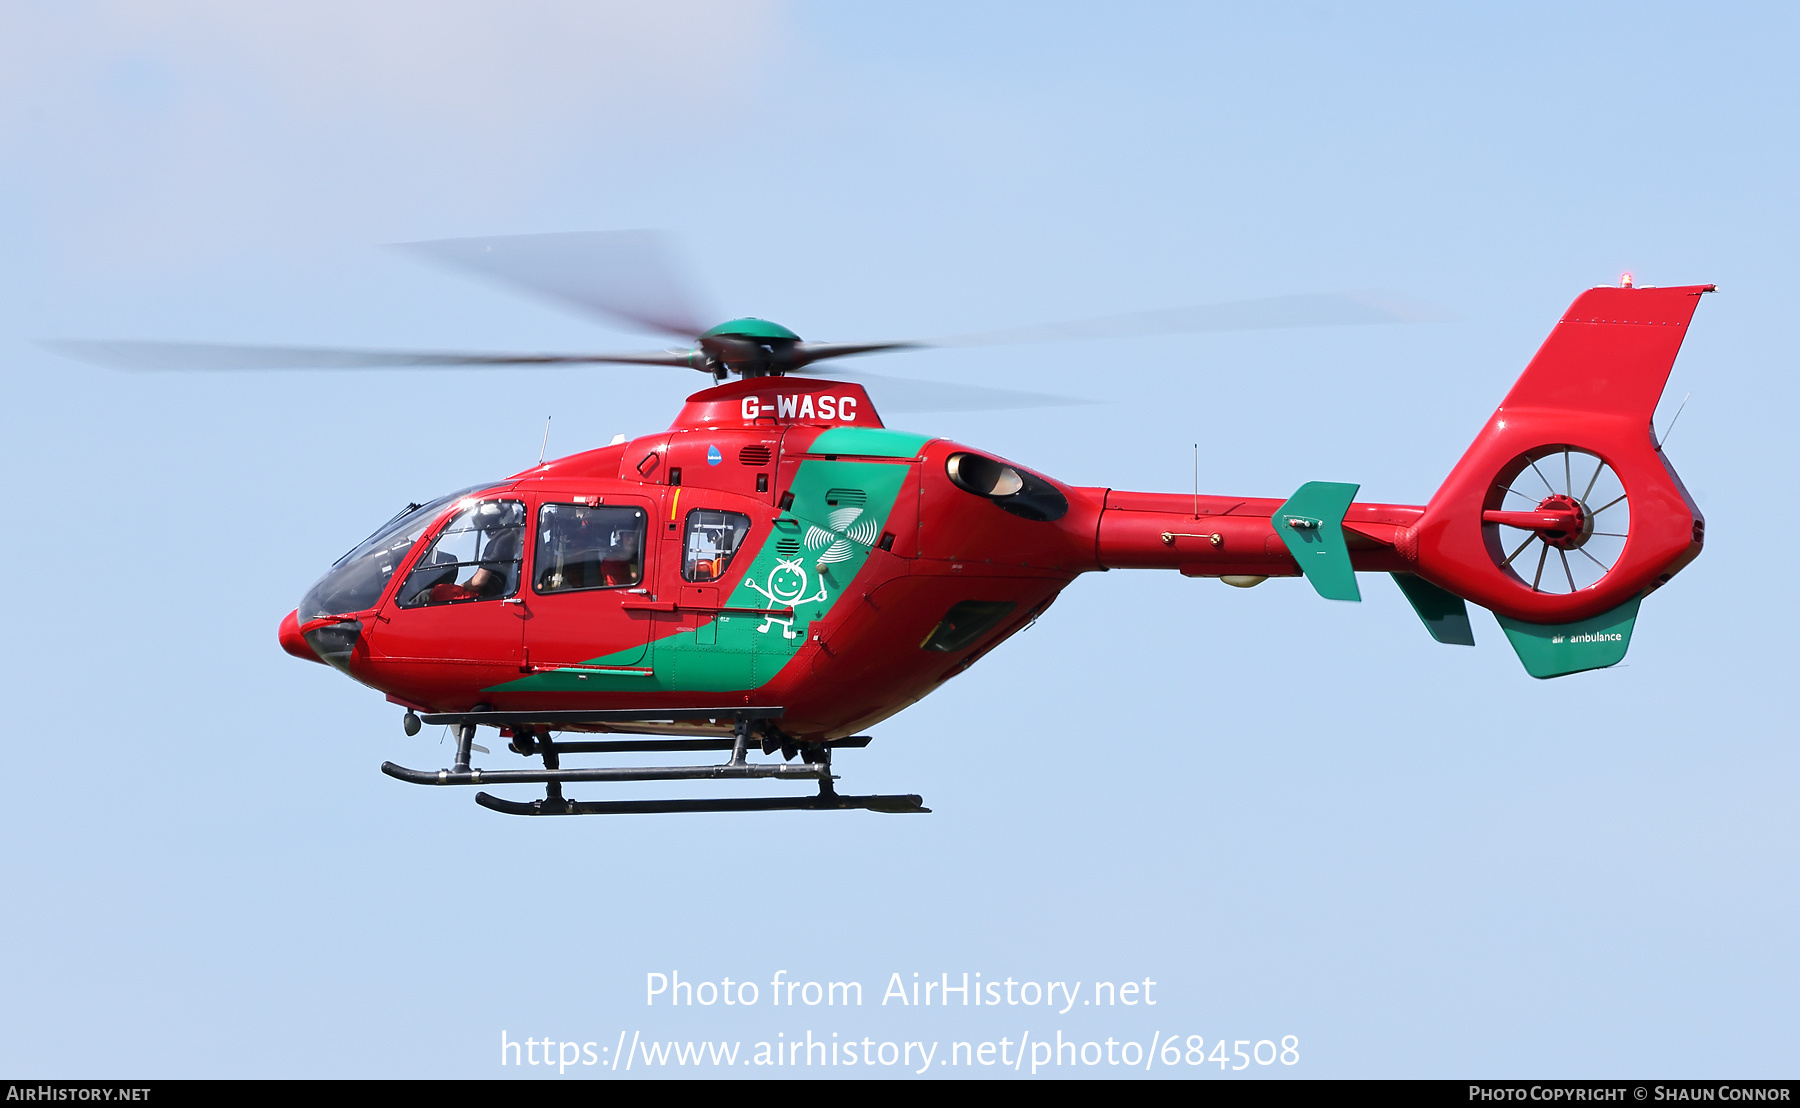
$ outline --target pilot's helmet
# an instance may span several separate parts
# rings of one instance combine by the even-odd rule
[[[519,525],[520,510],[518,505],[511,502],[489,501],[478,505],[475,510],[475,525],[484,532]]]

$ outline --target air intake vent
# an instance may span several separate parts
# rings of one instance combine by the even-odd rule
[[[742,465],[754,467],[766,466],[772,460],[772,450],[766,445],[749,445],[741,448],[739,452],[739,460]]]
[[[796,539],[780,539],[776,545],[776,551],[779,556],[786,558],[791,558],[796,556],[800,553],[801,547],[800,541]]]
[[[866,493],[861,489],[835,488],[828,490],[825,497],[827,505],[831,507],[863,507],[866,503]]]

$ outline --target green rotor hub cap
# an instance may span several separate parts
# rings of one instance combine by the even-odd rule
[[[753,317],[744,317],[719,324],[703,333],[702,338],[722,336],[747,338],[761,340],[781,340],[800,341],[800,336],[777,323]]]

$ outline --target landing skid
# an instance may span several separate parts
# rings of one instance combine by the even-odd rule
[[[865,735],[823,743],[800,744],[774,730],[769,721],[780,717],[781,708],[630,712],[621,711],[569,713],[473,712],[425,716],[426,722],[454,724],[458,742],[455,766],[449,769],[415,770],[386,761],[381,768],[385,774],[408,783],[444,786],[542,783],[547,791],[544,799],[527,802],[511,801],[480,791],[475,802],[495,812],[525,816],[650,813],[863,810],[894,814],[930,812],[917,794],[842,796],[834,789],[830,755],[834,747],[860,748],[869,744]],[[816,780],[819,792],[810,796],[612,801],[580,801],[563,798],[562,784],[674,780],[763,780]],[[670,718],[729,720],[733,725],[732,738],[554,742],[548,735],[549,727],[579,723],[629,724]],[[729,748],[729,762],[707,765],[562,768],[561,754],[695,751]],[[487,770],[469,765],[476,723],[512,729],[514,752],[543,757],[543,769]],[[753,745],[767,754],[779,748],[788,759],[800,753],[801,763],[750,763],[746,756]]]
[[[917,794],[848,796],[838,794],[822,781],[820,792],[814,796],[620,801],[556,801],[547,799],[521,803],[495,797],[485,792],[476,793],[475,801],[482,806],[506,814],[532,816],[603,814],[632,814],[706,812],[806,811],[859,809],[893,814],[930,813]]]

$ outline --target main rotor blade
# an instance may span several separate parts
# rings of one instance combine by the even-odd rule
[[[1441,321],[1453,317],[1438,306],[1392,294],[1368,291],[1290,295],[1122,314],[1025,327],[943,337],[920,344],[930,346],[971,346],[1128,337],[1147,335]]]
[[[1100,402],[1092,400],[1049,394],[912,378],[901,378],[834,368],[827,376],[857,382],[864,385],[880,411],[898,413],[990,411],[1088,405]],[[824,371],[808,371],[809,376]]]
[[[158,371],[252,371],[294,369],[395,369],[441,367],[496,368],[593,364],[632,364],[704,369],[703,358],[695,351],[598,354],[429,352],[306,347],[283,347],[140,341],[50,341],[41,345],[76,359],[113,368]]]
[[[1434,305],[1389,294],[1369,292],[1296,295],[1123,314],[1028,327],[943,337],[929,340],[868,343],[799,343],[794,347],[788,372],[834,375],[848,375],[838,369],[808,369],[811,363],[831,358],[885,351],[1032,343],[1161,334],[1434,321],[1452,319],[1448,312]],[[1060,398],[1056,403],[1090,403]],[[1038,406],[1009,404],[1004,407]]]
[[[524,289],[585,312],[597,314],[632,325],[635,329],[693,339],[718,319],[705,311],[705,300],[683,262],[673,236],[661,231],[634,230],[630,231],[562,233],[441,240],[396,244],[400,249]]]
[[[833,372],[806,370],[806,366],[818,361],[835,358],[895,350],[924,348],[927,344],[910,341],[892,341],[869,343],[835,343],[801,342],[794,345],[788,355],[791,365],[789,372]]]

